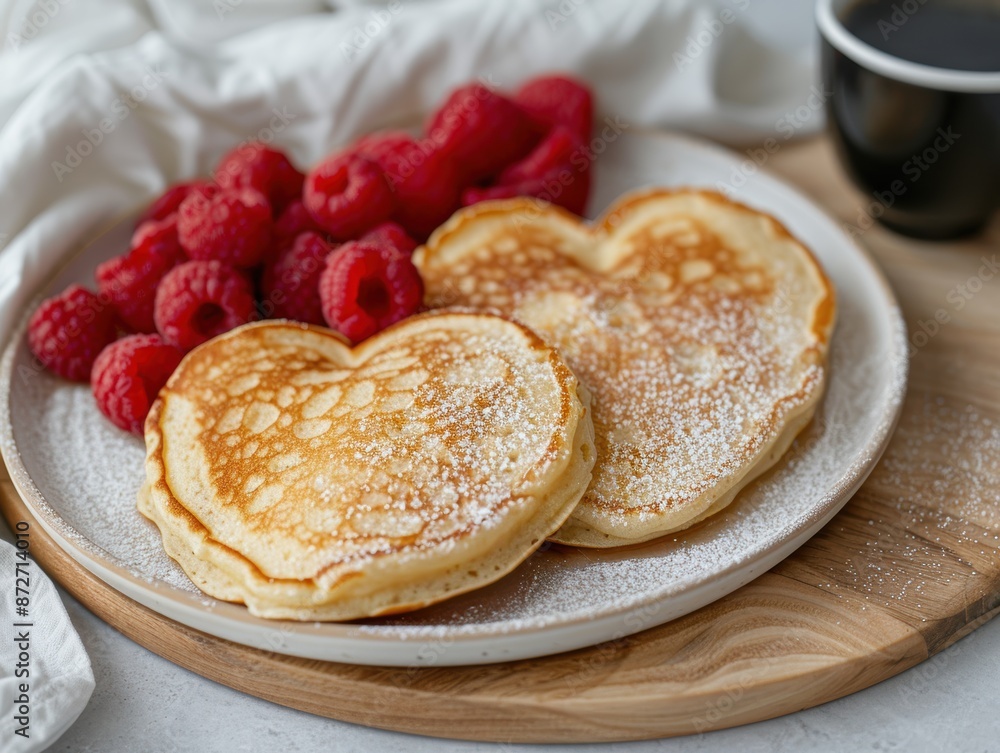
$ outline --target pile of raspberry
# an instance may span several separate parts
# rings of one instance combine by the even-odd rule
[[[29,347],[42,364],[67,380],[89,381],[100,409],[116,426],[139,435],[152,402],[186,352],[216,336],[253,320],[274,317],[330,326],[355,343],[416,312],[422,304],[423,284],[411,258],[412,251],[458,208],[489,199],[532,195],[582,215],[590,190],[592,97],[585,85],[562,75],[534,78],[508,97],[477,81],[455,90],[429,119],[421,135],[391,130],[368,135],[323,160],[305,175],[282,152],[257,141],[243,144],[223,156],[211,178],[173,185],[140,216],[127,252],[97,266],[97,293],[76,284],[42,303],[30,318],[28,336]]]

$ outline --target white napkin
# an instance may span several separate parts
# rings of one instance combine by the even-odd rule
[[[310,165],[336,145],[372,128],[419,119],[454,86],[479,75],[504,89],[545,70],[567,69],[593,83],[601,115],[629,126],[671,126],[734,142],[773,134],[778,119],[806,102],[815,72],[809,61],[759,39],[748,20],[749,0],[549,0],[457,0],[401,4],[395,0],[314,15],[294,15],[310,3],[263,3],[258,0],[215,0],[212,4],[156,0],[150,4],[105,0],[20,1],[28,17],[9,13],[1,30],[6,47],[0,61],[0,118],[9,117],[0,133],[0,340],[55,260],[132,207],[149,200],[169,182],[205,172],[222,153],[240,140],[261,135],[290,150],[299,164]],[[227,31],[232,35],[214,47],[198,40],[224,38]]]
[[[802,112],[816,74],[811,59],[761,36],[748,11],[751,0],[471,0],[332,2],[336,13],[311,0],[276,3],[262,0],[15,0],[0,12],[0,346],[25,310],[31,295],[64,257],[109,224],[150,200],[170,182],[206,173],[222,153],[244,139],[261,138],[288,150],[300,167],[312,164],[335,147],[370,129],[420,120],[453,87],[479,76],[503,90],[541,72],[565,69],[589,81],[595,89],[600,120],[620,131],[644,126],[680,128],[734,143],[772,135],[785,113]],[[33,644],[39,658],[33,686],[32,744],[44,747],[78,714],[92,687],[85,655],[49,582],[35,569],[38,609]],[[800,134],[815,128],[818,119],[807,109],[795,127]],[[1,713],[9,721],[8,678],[4,678]],[[68,685],[63,667],[79,667],[78,683]],[[0,556],[0,572],[11,573],[6,549]],[[45,718],[54,723],[46,740]]]
[[[13,546],[14,537],[5,525],[0,524],[0,571],[6,581],[0,604],[0,710],[3,718],[3,730],[0,734],[0,749],[14,753],[33,753],[49,746],[69,728],[87,704],[95,684],[90,661],[54,586],[30,557],[30,545],[27,555],[19,555],[24,549]],[[27,577],[26,596],[15,589],[19,586],[24,588],[26,582],[16,583],[15,577]],[[20,602],[26,614],[18,614],[18,598],[27,600]],[[29,529],[25,541],[32,541]]]

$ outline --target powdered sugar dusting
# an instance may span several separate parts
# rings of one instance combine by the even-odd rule
[[[775,552],[790,535],[806,535],[831,514],[863,478],[887,440],[905,385],[905,331],[899,313],[863,259],[832,223],[796,192],[759,173],[749,178],[742,200],[778,212],[818,256],[838,289],[839,325],[832,341],[828,390],[816,418],[780,465],[752,486],[726,512],[683,534],[629,549],[596,553],[549,545],[498,583],[418,613],[358,625],[276,623],[248,618],[245,609],[202,598],[199,609],[210,610],[224,623],[201,622],[202,629],[221,631],[220,625],[243,625],[254,638],[229,630],[229,637],[273,649],[276,643],[268,638],[281,630],[280,651],[301,655],[367,663],[457,664],[537,655],[623,635],[693,610],[740,584],[730,581],[724,590],[707,588],[733,573],[747,579],[760,572],[761,552]],[[130,562],[139,580],[130,593],[138,599],[151,581],[167,600],[199,603],[185,577],[160,549],[147,543],[156,531],[134,509],[134,494],[142,477],[142,446],[108,427],[96,438],[77,438],[68,426],[102,423],[86,388],[70,386],[44,376],[24,381],[15,377],[30,360],[22,345],[7,351],[0,373],[0,403],[0,441],[13,478],[28,494],[33,510],[91,557]],[[622,192],[643,185],[707,185],[727,180],[738,158],[687,139],[634,134],[611,145],[597,165],[595,207],[606,205]],[[88,278],[97,262],[118,253],[131,228],[123,224],[121,232],[89,248],[68,271],[53,282],[53,289]],[[572,623],[576,626],[620,614],[601,634],[577,630],[578,637],[556,641],[537,640],[539,628]],[[379,649],[367,652],[353,648],[358,637],[379,641]],[[114,507],[113,517],[91,515],[94,504]],[[414,648],[396,651],[388,661],[378,657],[409,641]],[[425,640],[441,648],[424,657]],[[75,520],[82,528],[75,532],[66,520]],[[626,619],[640,609],[641,621]],[[703,595],[686,598],[701,586]],[[478,638],[467,644],[455,639]]]
[[[648,522],[654,532],[678,529],[696,516],[716,488],[728,488],[780,436],[792,416],[814,401],[822,386],[826,333],[813,330],[813,317],[827,297],[826,284],[812,273],[812,263],[800,247],[758,216],[709,196],[688,192],[625,200],[626,211],[643,216],[642,225],[584,241],[562,230],[548,214],[537,224],[513,211],[498,230],[493,215],[465,219],[474,242],[444,237],[418,259],[430,306],[460,305],[497,311],[529,325],[556,347],[592,394],[597,456],[593,480],[575,516],[582,522],[626,539],[641,538],[626,532]],[[475,231],[477,221],[490,228],[487,242]],[[599,265],[590,260],[596,245]]]
[[[148,583],[161,582],[173,588],[200,593],[175,562],[164,554],[159,531],[136,511],[136,495],[145,476],[143,466],[145,452],[142,440],[117,429],[101,415],[87,386],[72,385],[45,372],[15,368],[9,411],[12,425],[18,427],[16,449],[39,493],[62,519],[61,533],[88,552],[108,557]],[[19,349],[17,361],[23,365],[31,361],[26,349]]]
[[[883,384],[880,396],[869,393],[883,371],[879,357],[857,360],[863,326],[849,292],[844,299],[840,325],[832,346],[829,390],[812,424],[801,435],[778,466],[747,489],[730,508],[689,530],[641,545],[615,550],[586,550],[554,546],[533,556],[526,565],[499,583],[428,610],[394,618],[393,623],[431,626],[436,622],[467,624],[492,623],[497,626],[551,624],[613,605],[619,608],[643,603],[642,593],[658,593],[662,599],[679,594],[707,577],[718,576],[739,561],[748,561],[791,534],[805,519],[821,510],[823,501],[845,476],[843,469],[869,461],[859,450],[864,436],[872,431],[879,418],[866,409],[866,400],[883,401],[895,386]]]
[[[830,563],[830,577],[820,570],[816,585],[842,597],[847,594],[859,596],[872,605],[925,621],[951,617],[953,605],[936,614],[934,610],[956,602],[953,595],[960,587],[966,595],[956,603],[971,603],[983,598],[994,598],[986,578],[977,578],[977,574],[996,573],[1000,557],[1000,433],[1000,426],[976,407],[942,395],[921,393],[910,396],[898,436],[869,480],[873,489],[892,489],[894,512],[888,520],[874,514],[860,527],[864,537],[852,537],[859,547],[842,561]]]
[[[170,485],[178,500],[205,525],[213,539],[253,562],[268,577],[336,583],[356,565],[386,553],[414,568],[421,555],[435,557],[519,514],[530,494],[521,490],[524,478],[551,484],[558,449],[573,445],[575,378],[561,363],[554,363],[536,337],[511,323],[472,315],[427,315],[366,342],[363,363],[346,367],[342,342],[327,334],[290,324],[264,324],[239,331],[189,355],[168,383],[159,424],[170,441],[161,454],[166,467],[182,467],[195,447],[202,474],[176,474]],[[202,475],[211,481],[211,493],[203,492]]]
[[[748,488],[731,508],[688,531],[624,550],[581,550],[548,545],[500,582],[417,612],[372,622],[362,630],[419,638],[491,631],[514,632],[596,615],[670,597],[754,558],[824,509],[824,500],[835,494],[848,468],[866,461],[858,452],[883,416],[873,413],[869,406],[884,403],[889,392],[899,387],[882,379],[885,342],[873,349],[856,294],[846,289],[841,297],[840,325],[832,342],[829,385],[817,416],[776,469]],[[135,496],[143,477],[143,443],[115,429],[99,414],[88,390],[42,373],[12,382],[10,410],[18,452],[38,490],[64,522],[63,529],[75,543],[98,555],[103,551],[146,583],[160,582],[189,592],[196,590],[176,564],[163,552],[156,529],[135,510]],[[14,354],[15,365],[31,358],[24,348]]]

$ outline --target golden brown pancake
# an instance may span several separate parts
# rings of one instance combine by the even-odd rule
[[[597,457],[592,484],[570,519],[552,538],[558,542],[595,547],[636,543],[682,529],[725,507],[747,483],[776,462],[812,416],[824,386],[826,353],[836,311],[832,286],[811,253],[773,218],[709,191],[652,189],[626,196],[590,226],[560,208],[526,198],[484,203],[462,210],[435,232],[414,258],[425,282],[428,306],[458,305],[504,314],[531,327],[559,351],[592,395]]]
[[[514,568],[564,522],[586,489],[594,460],[592,425],[576,379],[556,352],[523,326],[491,315],[446,312],[410,318],[352,348],[332,331],[280,320],[248,325],[208,342],[187,355],[160,394],[146,422],[147,480],[139,497],[139,510],[161,528],[164,546],[202,590],[218,598],[244,602],[256,616],[310,620],[341,620],[413,609],[492,582]]]

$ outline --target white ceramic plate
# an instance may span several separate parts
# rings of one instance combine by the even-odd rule
[[[408,615],[346,624],[269,621],[250,616],[244,607],[215,600],[199,592],[161,548],[158,530],[135,510],[135,497],[143,476],[143,442],[114,428],[100,416],[86,386],[72,385],[34,369],[21,326],[5,353],[0,371],[0,441],[14,484],[44,529],[81,565],[132,599],[178,622],[242,644],[308,658],[374,665],[444,666],[495,662],[552,654],[622,637],[687,614],[738,588],[775,565],[817,532],[845,503],[866,478],[886,446],[904,397],[907,359],[904,325],[893,295],[871,260],[823,213],[793,188],[758,172],[731,193],[734,198],[774,214],[816,253],[838,290],[839,323],[832,341],[830,381],[818,416],[779,465],[747,489],[733,505],[693,530],[625,550],[604,551],[546,547],[496,584]],[[599,211],[621,193],[647,185],[720,187],[739,173],[740,157],[711,145],[676,136],[625,133],[609,144],[598,160],[593,207]],[[43,296],[73,281],[90,282],[95,264],[124,250],[132,227],[124,223],[86,247],[53,278]]]

